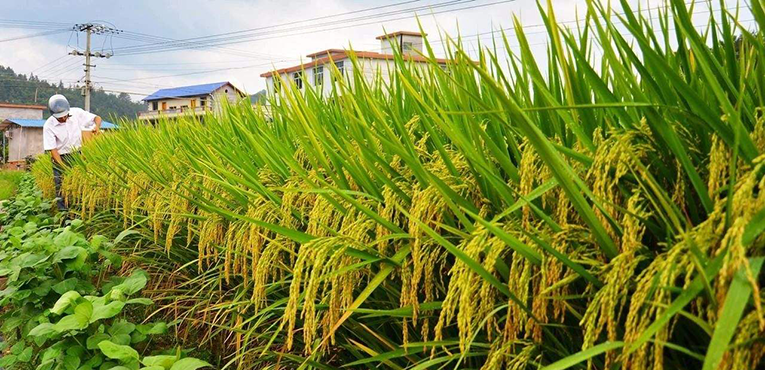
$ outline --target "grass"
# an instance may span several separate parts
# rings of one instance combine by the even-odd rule
[[[673,0],[650,19],[621,2],[622,11],[616,12],[595,1],[587,2],[586,21],[574,30],[557,26],[551,2],[540,6],[551,43],[543,61],[531,48],[520,25],[482,50],[477,61],[470,60],[457,39],[446,42],[447,68],[416,66],[397,54],[390,81],[335,76],[330,97],[283,82],[278,94],[270,96],[270,116],[243,103],[201,123],[190,118],[151,127],[126,122],[119,131],[89,143],[63,182],[67,197],[83,216],[106,231],[130,227],[143,242],[130,250],[134,262],[163,277],[155,290],[158,314],[180,321],[180,335],[213,349],[233,368],[370,368],[593,369],[756,368],[761,365],[764,321],[760,288],[765,204],[762,153],[765,149],[765,129],[761,112],[765,96],[765,39],[739,26],[733,13],[709,11],[708,27],[701,31],[689,23],[692,11],[681,0]],[[42,183],[50,183],[49,161],[38,161],[33,169]],[[751,5],[758,27],[765,25],[765,9],[759,2]],[[429,43],[424,55],[435,60]]]
[[[16,191],[18,185],[24,173],[20,171],[14,171],[2,170],[0,173],[0,200],[4,200],[8,199],[14,195]]]

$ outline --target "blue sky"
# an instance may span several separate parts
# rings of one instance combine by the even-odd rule
[[[265,82],[258,75],[273,68],[298,64],[305,55],[319,50],[352,46],[358,50],[379,51],[379,42],[374,38],[385,31],[418,30],[416,19],[388,20],[413,14],[374,18],[354,23],[346,21],[349,17],[372,16],[400,9],[441,5],[449,0],[350,1],[346,0],[142,0],[121,1],[3,0],[1,19],[70,23],[107,22],[122,30],[165,38],[182,39],[271,26],[320,17],[328,17],[307,24],[337,22],[322,28],[347,27],[319,32],[307,28],[305,23],[261,30],[259,39],[219,48],[121,56],[120,47],[146,44],[139,41],[116,37],[109,39],[97,35],[94,40],[96,50],[115,51],[114,58],[97,60],[93,75],[98,87],[109,90],[131,92],[137,100],[159,88],[229,80],[252,94],[263,88]],[[491,35],[485,32],[511,25],[513,15],[519,16],[524,25],[529,25],[529,40],[543,54],[545,37],[538,25],[540,20],[535,1],[527,0],[499,3],[501,0],[453,0],[453,6],[432,9],[433,12],[497,3],[493,5],[432,15],[429,11],[419,11],[424,30],[437,40],[439,32],[473,37],[468,41],[473,48],[477,39],[490,40]],[[43,78],[75,85],[84,74],[76,58],[65,54],[77,46],[78,37],[70,31],[52,35],[0,43],[0,65],[10,66],[19,73],[35,72]],[[583,8],[584,0],[552,0],[558,21],[573,21]],[[33,34],[41,30],[0,28],[0,40]],[[633,4],[642,3],[644,8],[661,6],[664,0],[629,0]],[[390,7],[334,18],[330,16],[386,5]],[[84,46],[84,37],[80,34],[79,47]]]

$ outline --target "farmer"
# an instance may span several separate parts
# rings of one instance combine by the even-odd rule
[[[72,155],[79,151],[82,144],[82,131],[91,131],[96,135],[100,130],[102,119],[96,115],[79,108],[71,108],[67,98],[57,93],[49,99],[48,105],[51,115],[44,124],[43,131],[43,149],[50,152],[53,162],[53,170],[58,210],[63,211],[67,210],[61,191],[62,174],[70,162]]]

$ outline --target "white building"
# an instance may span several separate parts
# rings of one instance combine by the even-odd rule
[[[207,112],[211,111],[215,112],[219,111],[222,101],[226,100],[233,103],[247,95],[229,82],[218,82],[207,84],[187,86],[159,90],[143,99],[147,106],[147,112],[139,112],[139,119],[150,121],[155,121],[161,118],[172,118],[185,115],[203,116]]]
[[[266,87],[269,92],[274,92],[282,82],[274,77],[279,75],[284,82],[291,81],[300,89],[304,89],[308,86],[312,86],[327,96],[332,91],[331,77],[332,63],[345,76],[361,72],[370,83],[378,74],[386,82],[393,67],[394,52],[393,47],[402,50],[403,59],[417,63],[421,63],[424,67],[429,60],[420,55],[423,45],[423,34],[415,32],[399,31],[377,37],[381,44],[380,52],[364,51],[350,51],[343,49],[329,49],[306,55],[311,60],[306,63],[261,74],[266,80]],[[350,58],[353,53],[357,59],[360,71],[355,71]],[[443,66],[447,63],[447,59],[439,59],[435,61]]]

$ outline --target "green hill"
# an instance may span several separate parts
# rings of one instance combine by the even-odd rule
[[[65,95],[73,107],[84,107],[84,99],[79,88],[65,86],[61,81],[57,84],[42,80],[33,75],[28,76],[21,74],[17,74],[9,67],[0,66],[0,102],[23,104],[33,104],[46,105],[49,97],[57,93]],[[146,109],[143,104],[133,102],[128,94],[122,93],[118,95],[98,90],[94,90],[91,96],[91,111],[108,120],[115,120],[119,118],[135,118],[138,112]]]

